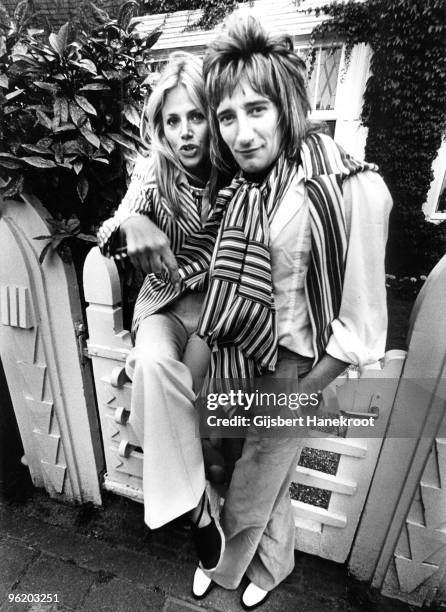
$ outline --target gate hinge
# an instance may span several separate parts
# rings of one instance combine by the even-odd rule
[[[87,363],[87,359],[89,358],[87,346],[86,342],[88,337],[88,333],[87,326],[82,322],[75,322],[74,325],[78,348],[78,352],[81,365],[83,366]]]

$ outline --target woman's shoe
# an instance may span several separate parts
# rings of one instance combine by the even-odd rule
[[[215,584],[203,571],[199,566],[195,571],[192,588],[192,595],[196,600],[200,600],[205,598],[211,590]]]
[[[244,591],[241,597],[241,605],[244,610],[253,610],[265,603],[268,598],[270,594],[270,591],[266,591],[255,585],[251,581]]]
[[[191,532],[200,563],[201,568],[208,571],[212,571],[216,569],[223,555],[225,547],[225,542],[224,535],[217,516],[218,511],[216,507],[212,510],[210,497],[212,493],[211,489],[207,487],[203,496],[200,512],[196,520],[191,522]],[[199,527],[205,508],[206,508],[210,518],[210,522],[206,526]]]

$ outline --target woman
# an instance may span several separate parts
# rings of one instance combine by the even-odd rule
[[[104,255],[119,257],[126,256],[146,273],[135,307],[132,328],[135,344],[126,362],[126,371],[133,384],[129,423],[144,450],[143,478],[145,521],[150,528],[156,528],[190,511],[193,534],[202,568],[215,568],[223,551],[224,543],[218,521],[214,520],[210,502],[211,491],[206,485],[201,442],[196,433],[195,388],[206,372],[210,355],[207,346],[195,333],[203,297],[204,275],[188,277],[186,282],[180,279],[176,255],[187,265],[187,249],[195,250],[194,244],[214,244],[220,214],[209,202],[209,183],[217,184],[209,159],[209,140],[201,61],[188,53],[174,53],[162,73],[157,85],[145,102],[141,120],[141,136],[150,151],[150,156],[138,158],[128,191],[113,217],[104,223],[99,232],[99,245]],[[127,247],[120,246],[123,235]]]
[[[211,266],[209,290],[197,332],[212,345],[212,376],[218,379],[255,379],[256,388],[300,393],[302,397],[318,397],[321,391],[352,362],[360,367],[378,360],[384,354],[387,320],[385,290],[384,255],[391,198],[374,165],[355,160],[326,135],[311,132],[307,118],[310,106],[306,90],[305,65],[294,52],[290,37],[268,35],[256,19],[232,21],[208,49],[203,63],[206,92],[211,112],[212,158],[216,165],[224,164],[228,151],[240,170],[229,187],[219,192],[219,199],[228,201]],[[294,520],[288,490],[301,451],[295,431],[283,429],[282,437],[269,437],[267,430],[250,426],[239,458],[236,462],[221,518],[227,546],[219,566],[209,575],[197,569],[194,579],[194,594],[205,596],[214,582],[227,589],[236,589],[245,574],[250,581],[241,598],[243,609],[253,609],[265,602],[270,592],[292,571],[294,564]],[[262,410],[262,405],[251,407],[249,415]]]

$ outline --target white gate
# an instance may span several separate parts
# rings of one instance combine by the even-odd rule
[[[73,265],[65,266],[58,256],[48,257],[41,266],[38,257],[45,243],[32,238],[50,233],[43,216],[50,216],[38,203],[6,201],[1,203],[0,238],[2,257],[0,269],[0,353],[25,452],[24,462],[28,465],[34,485],[46,488],[50,494],[68,500],[101,502],[99,476],[103,464],[99,431],[92,383],[88,365],[80,363],[78,344],[83,322]]]

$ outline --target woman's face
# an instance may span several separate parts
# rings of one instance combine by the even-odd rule
[[[166,97],[162,111],[163,130],[166,139],[171,147],[174,154],[186,169],[192,172],[209,159],[209,133],[207,120],[203,113],[194,103],[183,85],[179,85],[169,91]]]

